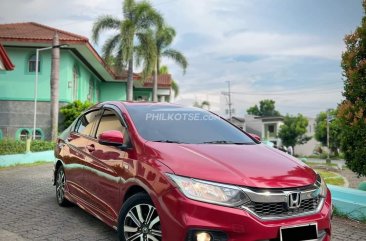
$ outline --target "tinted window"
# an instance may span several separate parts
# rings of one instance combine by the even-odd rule
[[[106,131],[111,130],[115,130],[119,131],[123,134],[125,142],[125,143],[129,143],[129,136],[127,130],[122,124],[119,117],[112,111],[110,110],[105,110],[98,125],[98,127],[96,133],[96,137],[99,137],[100,134]]]
[[[80,117],[76,125],[75,130],[77,132],[86,135],[91,135],[91,133],[94,123],[98,120],[99,114],[100,113],[98,109],[97,111],[93,111],[85,114]]]
[[[128,111],[132,118],[139,133],[144,139],[152,141],[189,143],[192,144],[215,143],[219,143],[228,144],[232,143],[245,144],[254,144],[254,141],[241,131],[222,119],[211,113],[197,108],[188,108],[172,106],[127,106]]]
[[[105,131],[111,130],[115,130],[119,131],[123,134],[126,132],[125,127],[123,127],[118,116],[115,115],[114,112],[113,112],[109,110],[105,110],[103,114],[97,130],[96,135],[97,137],[102,133]]]

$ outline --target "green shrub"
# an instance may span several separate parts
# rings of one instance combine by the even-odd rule
[[[78,100],[60,108],[60,111],[63,116],[63,121],[60,126],[61,131],[62,130],[66,129],[69,125],[71,125],[74,120],[85,110],[89,108],[89,107],[93,104],[87,101],[85,103]]]
[[[4,140],[0,140],[0,155],[15,154],[21,153],[25,153],[26,149],[26,143],[23,141],[8,139],[2,139]]]
[[[31,142],[31,149],[30,147],[31,152],[38,152],[50,150],[53,150],[55,146],[55,143],[53,142],[37,140],[35,140]]]
[[[26,142],[24,141],[9,139],[2,139],[4,140],[0,140],[0,155],[17,154],[21,154],[26,152]],[[42,151],[53,150],[55,146],[55,143],[51,142],[38,140],[35,140],[31,142],[31,146],[30,148],[31,152],[38,152]]]

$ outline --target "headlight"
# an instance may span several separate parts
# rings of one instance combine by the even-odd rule
[[[185,196],[191,199],[225,206],[234,207],[239,206],[245,203],[250,201],[246,194],[238,187],[234,186],[216,183],[184,177],[179,176],[171,174],[167,174],[177,185],[182,192]]]
[[[318,174],[317,175],[317,182],[316,184],[319,188],[319,194],[320,196],[325,198],[327,194],[327,187],[325,182],[323,178]]]

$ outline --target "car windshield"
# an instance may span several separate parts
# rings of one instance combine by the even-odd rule
[[[148,105],[128,105],[126,107],[140,135],[147,140],[157,142],[176,143],[199,144],[255,144],[255,142],[243,132],[229,123],[217,116],[207,111],[196,108],[189,108],[176,106]]]

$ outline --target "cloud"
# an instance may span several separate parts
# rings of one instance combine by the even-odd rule
[[[283,113],[302,113],[314,116],[319,111],[334,106],[341,101],[342,79],[340,64],[340,59],[344,46],[343,40],[344,34],[349,33],[360,23],[362,14],[361,1],[328,0],[324,1],[308,0],[295,1],[291,0],[271,1],[256,0],[246,1],[208,0],[153,0],[152,4],[163,14],[168,24],[176,29],[177,35],[172,47],[182,51],[188,59],[189,65],[186,75],[182,75],[182,70],[169,59],[163,59],[163,64],[167,65],[181,89],[181,95],[177,101],[189,105],[195,101],[210,100],[212,109],[220,113],[225,113],[226,101],[221,92],[227,89],[227,80],[231,81],[233,91],[245,94],[233,94],[233,101],[238,115],[244,114],[245,110],[265,98],[271,98],[275,100],[279,110]],[[109,14],[122,19],[121,0],[80,0],[76,1],[70,0],[57,1],[53,0],[13,0],[0,2],[1,15],[0,19],[1,23],[33,21],[90,37],[92,24],[99,15]],[[99,45],[95,46],[98,51],[109,33],[103,34]],[[269,94],[270,90],[278,95]]]

